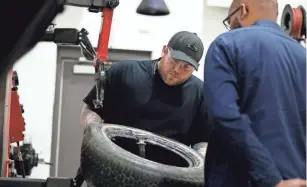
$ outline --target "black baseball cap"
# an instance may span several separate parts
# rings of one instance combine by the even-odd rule
[[[170,39],[170,40],[168,44],[171,56],[175,59],[184,61],[190,63],[197,71],[198,69],[198,64],[201,59],[203,54],[204,48],[203,44],[201,40],[197,35],[198,34],[186,31],[181,31],[177,33]]]

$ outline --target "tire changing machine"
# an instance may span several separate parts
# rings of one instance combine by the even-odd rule
[[[25,129],[25,124],[22,116],[23,110],[19,103],[14,72],[10,71],[6,85],[7,85],[7,92],[5,98],[7,104],[5,115],[6,122],[3,127],[4,136],[3,139],[6,143],[2,146],[7,146],[2,150],[8,150],[3,155],[1,159],[4,162],[0,165],[1,169],[0,186],[3,187],[81,187],[83,180],[78,171],[76,178],[50,177],[46,180],[42,179],[31,179],[25,178],[25,172],[23,171],[23,178],[17,178],[14,171],[16,168],[10,159],[11,143],[17,143],[17,147],[19,147],[19,142],[24,140],[23,133]],[[96,52],[87,37],[88,33],[85,29],[77,30],[78,29],[64,28],[54,29],[54,24],[51,24],[40,41],[44,41],[53,42],[60,45],[63,44],[80,45],[83,55],[89,60],[94,60],[95,74],[96,88],[100,93],[101,78],[105,70],[104,64],[107,60],[108,52],[108,47],[113,15],[113,11],[119,4],[119,0],[66,0],[65,4],[74,6],[87,7],[89,12],[97,13],[101,12],[102,16],[101,30],[99,36],[97,50]],[[102,100],[99,93],[94,103],[97,108],[102,107]],[[19,164],[17,168],[24,169],[23,163],[18,160]]]

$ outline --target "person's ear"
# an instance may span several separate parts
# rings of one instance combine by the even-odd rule
[[[245,20],[247,18],[248,14],[249,10],[248,12],[248,8],[245,4],[241,4],[241,11],[239,12],[241,12],[240,16],[240,20],[241,22]]]
[[[162,49],[162,52],[161,57],[165,57],[163,56],[167,55],[168,51],[168,48],[165,44]]]

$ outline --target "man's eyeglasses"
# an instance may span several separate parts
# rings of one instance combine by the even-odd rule
[[[236,14],[241,8],[243,6],[240,6],[237,8],[223,20],[223,23],[227,30],[231,30],[230,23],[230,18]]]
[[[187,72],[195,70],[194,69],[194,67],[190,64],[186,62],[180,61],[173,58],[170,53],[170,50],[168,50],[168,54],[167,55],[169,60],[168,61],[170,65],[174,66],[178,65],[182,70]]]

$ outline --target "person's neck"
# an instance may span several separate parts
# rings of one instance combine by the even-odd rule
[[[262,13],[264,12],[260,13],[260,14],[256,16],[255,22],[265,20],[275,22],[277,22],[277,18],[276,14],[268,13]]]

